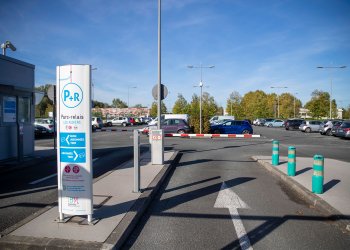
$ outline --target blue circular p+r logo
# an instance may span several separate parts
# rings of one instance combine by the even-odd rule
[[[83,92],[81,88],[75,83],[69,83],[64,86],[61,94],[61,98],[64,105],[68,108],[74,108],[78,106],[79,106],[83,99]]]

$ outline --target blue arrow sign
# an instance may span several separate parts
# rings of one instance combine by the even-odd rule
[[[80,149],[60,148],[60,162],[75,163],[85,163],[86,161],[86,150],[84,149]]]
[[[85,133],[62,133],[64,132],[60,133],[60,146],[63,147],[86,147],[86,144]]]

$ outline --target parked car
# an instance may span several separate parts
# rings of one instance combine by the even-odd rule
[[[275,120],[265,122],[264,126],[271,127],[282,127],[284,123],[284,121],[279,119],[273,119]]]
[[[337,132],[342,123],[342,121],[338,121],[336,122],[335,122],[331,130],[331,135],[333,136],[337,136]],[[320,127],[322,126],[321,124]]]
[[[264,119],[261,123],[260,126],[265,126],[266,123],[269,122],[273,121],[275,119],[269,118]]]
[[[253,129],[249,122],[246,121],[230,120],[223,123],[215,125],[211,125],[210,132],[216,134],[251,134],[253,133]]]
[[[121,117],[117,117],[111,120],[112,124],[115,125],[120,125],[124,127],[131,125],[131,122],[129,118],[128,117],[124,117],[120,116]]]
[[[39,125],[35,125],[34,128],[35,126],[34,134],[36,138],[44,136],[51,134],[47,128],[43,126]]]
[[[337,136],[343,138],[350,138],[350,120],[346,120],[345,122],[344,120],[338,129],[337,132]]]
[[[285,121],[285,128],[286,130],[295,129],[299,129],[299,127],[302,123],[305,120],[301,119],[289,119]]]
[[[319,130],[320,134],[325,135],[332,135],[332,129],[335,124],[341,121],[339,120],[328,120],[324,121],[320,126],[320,129]]]
[[[182,119],[166,119],[162,122],[161,127],[163,129],[164,133],[177,133],[181,134],[185,133],[189,133],[191,130],[186,120]]]
[[[35,119],[34,125],[39,125],[45,127],[47,129],[47,133],[52,134],[54,133],[54,123],[53,119],[49,118],[39,118]]]
[[[320,121],[315,120],[311,120],[309,121],[303,121],[301,125],[299,126],[299,130],[303,132],[309,133],[312,132],[318,132],[321,124],[323,123]]]
[[[92,117],[92,126],[95,130],[97,129],[101,129],[103,126],[103,122],[101,118],[99,117]]]
[[[221,120],[229,120],[227,119],[231,120],[235,120],[235,117],[233,116],[214,116],[212,117],[211,117],[209,121],[211,123],[209,124],[214,124]]]
[[[258,126],[262,126],[263,123],[264,125],[265,119],[259,118],[258,118],[253,121],[253,125]]]

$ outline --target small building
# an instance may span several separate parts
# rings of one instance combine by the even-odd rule
[[[34,97],[34,74],[35,66],[31,64],[6,56],[0,54],[0,160],[16,157],[21,157],[24,155],[32,155],[34,152]]]

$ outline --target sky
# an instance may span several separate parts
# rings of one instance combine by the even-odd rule
[[[225,106],[231,92],[236,91],[243,95],[249,91],[262,90],[268,93],[280,93],[288,92],[295,95],[304,104],[311,99],[311,94],[315,89],[330,92],[332,87],[332,95],[339,106],[346,107],[350,104],[350,1],[344,0],[217,0],[162,0],[161,67],[161,78],[169,93],[164,102],[170,111],[180,92],[190,102],[194,93],[199,95],[200,91],[201,70],[197,68],[188,69],[188,65],[203,66],[202,74],[203,90],[213,96],[220,106]],[[53,1],[41,0],[0,0],[0,42],[11,41],[18,50],[14,52],[8,50],[6,55],[35,65],[35,86],[56,83],[56,66],[71,64],[89,64],[98,69],[92,71],[93,91],[93,99],[110,104],[115,97],[121,99],[132,106],[138,104],[150,106],[153,101],[152,88],[158,81],[158,0],[57,0]],[[346,69],[318,69],[317,66],[336,67],[346,65]],[[289,87],[284,89],[270,87]]]

